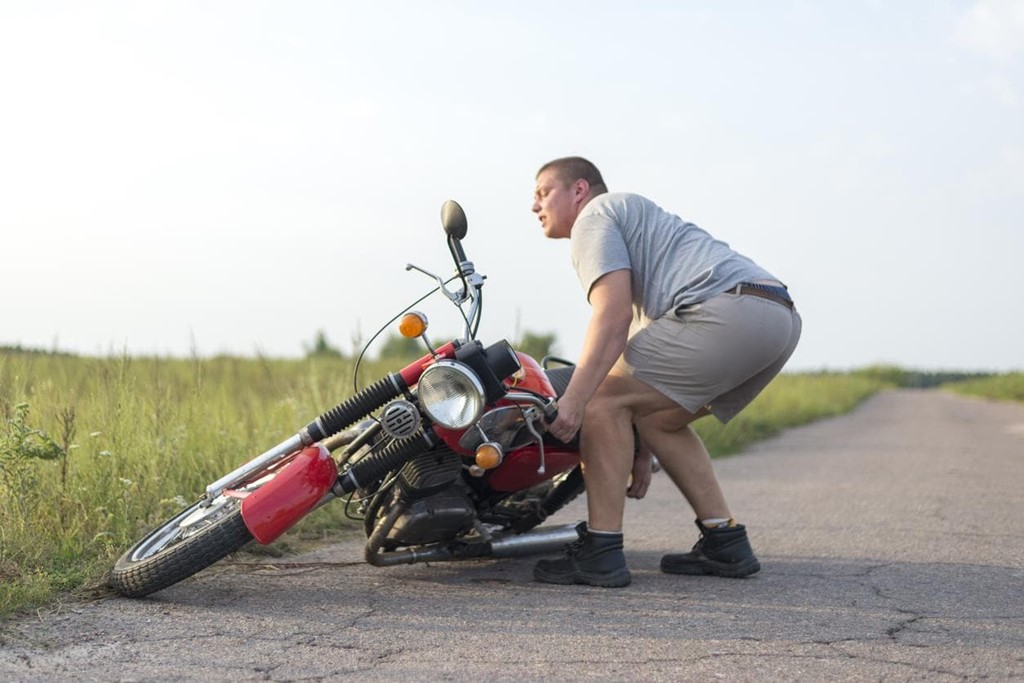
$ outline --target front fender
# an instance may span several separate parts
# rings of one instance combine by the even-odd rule
[[[337,467],[328,450],[319,443],[302,449],[272,480],[244,498],[241,507],[241,516],[252,536],[261,544],[270,544],[312,510],[333,486],[338,476]]]

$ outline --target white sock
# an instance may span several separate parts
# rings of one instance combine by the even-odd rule
[[[702,519],[701,522],[705,528],[711,529],[721,527],[726,527],[731,526],[732,518],[709,518],[707,519]]]

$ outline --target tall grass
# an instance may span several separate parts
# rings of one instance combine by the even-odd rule
[[[198,497],[207,483],[288,436],[352,392],[352,362],[328,357],[294,360],[219,358],[210,359],[92,358],[26,353],[0,353],[0,615],[52,599],[59,591],[97,583],[119,553],[151,527]],[[699,428],[714,455],[723,455],[794,424],[844,412],[884,384],[877,379],[847,375],[782,375],[754,403],[725,429],[707,419]],[[340,505],[325,507],[300,525],[308,534],[343,525]],[[360,372],[363,385],[388,369],[378,364]]]

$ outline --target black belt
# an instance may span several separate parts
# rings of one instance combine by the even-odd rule
[[[792,310],[794,306],[793,301],[785,287],[752,283],[741,283],[725,292],[738,295],[750,295],[764,298],[783,305]]]

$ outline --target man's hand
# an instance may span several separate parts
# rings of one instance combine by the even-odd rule
[[[579,430],[583,420],[583,408],[570,398],[563,398],[558,401],[558,416],[548,427],[548,432],[564,443],[570,442]]]
[[[652,478],[653,464],[653,453],[645,444],[641,443],[637,455],[635,456],[631,474],[631,481],[626,493],[629,498],[642,499],[646,494]]]

